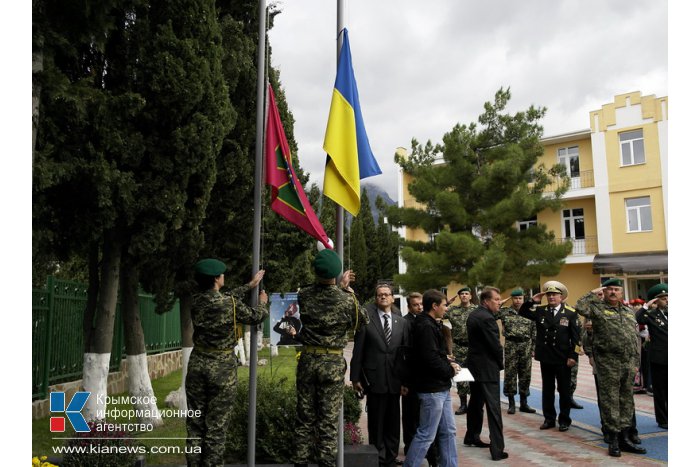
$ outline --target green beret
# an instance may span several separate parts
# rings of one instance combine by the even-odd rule
[[[552,285],[546,288],[545,293],[556,293],[563,294],[562,290],[559,288]]]
[[[215,259],[204,259],[197,262],[194,267],[195,273],[202,275],[216,277],[224,273],[227,268],[226,267],[225,263]]]
[[[647,302],[655,298],[663,295],[666,296],[668,295],[668,285],[664,283],[661,283],[654,286],[648,291],[647,296]]]
[[[470,287],[461,287],[463,288],[459,289],[457,293],[459,294],[464,292],[468,292],[471,293],[471,291]]]
[[[512,290],[510,295],[513,297],[516,296],[524,296],[524,290],[521,288],[516,288]]]
[[[623,282],[621,279],[617,278],[610,278],[603,283],[602,286],[606,287],[610,286],[614,286],[623,287]]]
[[[330,279],[338,277],[342,270],[342,263],[339,257],[335,251],[329,249],[325,249],[318,252],[313,262],[313,267],[317,276],[324,279]]]

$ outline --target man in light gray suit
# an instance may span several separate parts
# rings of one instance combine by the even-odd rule
[[[375,289],[375,303],[366,307],[371,322],[362,328],[355,334],[353,354],[350,369],[350,378],[356,391],[367,395],[367,412],[369,443],[375,446],[379,453],[379,465],[383,467],[395,466],[399,445],[400,421],[400,395],[408,392],[402,380],[401,368],[403,351],[409,343],[408,325],[399,312],[393,305],[393,295],[391,286],[387,284],[378,284]]]

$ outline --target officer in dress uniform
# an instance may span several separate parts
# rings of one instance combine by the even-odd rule
[[[535,359],[540,362],[542,381],[542,401],[544,421],[540,429],[554,428],[557,415],[554,405],[555,397],[554,393],[555,385],[559,394],[559,431],[567,431],[571,423],[570,415],[570,384],[571,368],[577,363],[580,340],[580,323],[575,309],[562,302],[569,293],[562,284],[550,285],[542,292],[536,294],[521,306],[518,314],[534,321],[536,325]],[[539,304],[545,295],[548,304]]]
[[[647,297],[648,301],[636,314],[637,323],[646,325],[650,335],[649,350],[649,359],[653,385],[653,393],[655,414],[657,423],[661,428],[668,429],[668,284],[662,283],[656,285],[649,290]]]

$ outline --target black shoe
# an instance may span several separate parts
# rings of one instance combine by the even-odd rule
[[[571,408],[576,409],[583,409],[583,406],[581,405],[572,397],[571,400]]]
[[[568,430],[570,426],[571,425],[565,424],[559,424],[559,426],[558,430],[561,432],[569,431]]]
[[[466,414],[467,410],[467,408],[465,405],[461,405],[455,413],[455,415],[462,415]]]
[[[644,454],[647,452],[646,449],[636,445],[631,442],[628,437],[621,437],[618,444],[621,451],[633,453],[638,454]]]
[[[465,437],[463,444],[470,446],[481,448],[485,448],[490,447],[490,443],[486,443],[482,441],[479,439],[472,440]]]
[[[507,459],[509,456],[507,452],[502,452],[502,453],[496,456],[492,456],[492,460],[497,461],[505,459]]]
[[[610,456],[617,457],[621,457],[621,452],[618,443],[617,435],[615,434],[611,434],[611,441],[609,444],[608,451]]]
[[[629,439],[633,444],[638,445],[642,443],[641,439],[639,438],[638,434],[635,434],[629,433]]]
[[[541,426],[540,425],[540,430],[543,430],[555,427],[556,425],[555,421],[551,420],[545,420]]]
[[[536,413],[536,410],[528,405],[527,405],[526,401],[523,405],[522,401],[519,410],[521,411],[519,412],[530,413]]]
[[[604,432],[603,437],[604,441],[606,444],[610,444],[611,442],[611,438],[610,433],[606,432]]]
[[[509,404],[507,412],[509,414],[515,414],[516,408],[515,404],[515,400],[514,396],[508,396],[509,402]]]

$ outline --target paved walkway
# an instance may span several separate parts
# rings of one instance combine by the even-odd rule
[[[663,464],[667,462],[668,442],[667,431],[658,427],[654,421],[652,397],[645,394],[635,395],[638,427],[647,455],[623,453],[621,458],[612,458],[607,453],[607,446],[602,439],[593,375],[584,355],[581,359],[575,398],[585,408],[581,410],[571,410],[572,425],[569,431],[561,433],[556,428],[544,431],[538,429],[543,420],[541,408],[541,384],[539,362],[533,361],[531,392],[528,403],[537,410],[537,414],[525,414],[518,411],[513,415],[506,414],[507,398],[502,395],[502,412],[506,450],[510,457],[496,465],[490,458],[489,450],[464,446],[462,440],[466,430],[466,416],[456,416],[458,442],[459,466],[498,465],[521,466],[529,465],[558,466],[603,465],[607,466],[622,465],[646,466]],[[360,425],[367,441],[366,418],[363,410]],[[488,428],[485,415],[482,439],[488,442]],[[453,407],[457,410],[458,400],[456,389],[452,389]],[[349,364],[352,351],[352,342],[344,351]],[[399,451],[403,453],[403,443]]]

